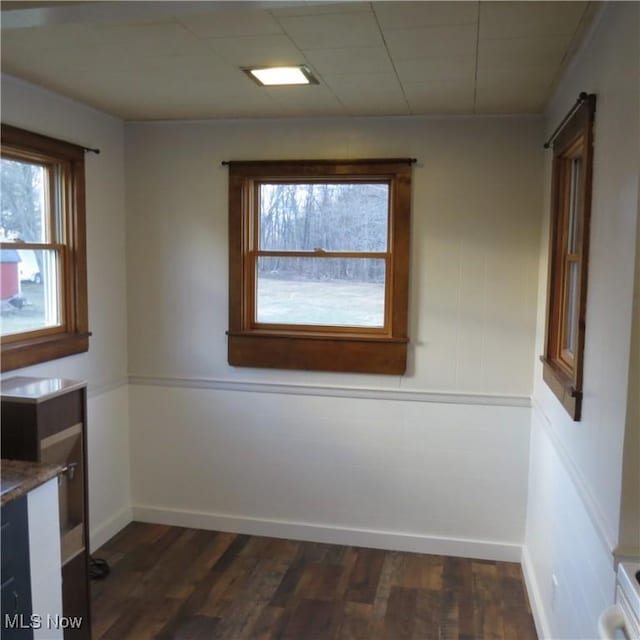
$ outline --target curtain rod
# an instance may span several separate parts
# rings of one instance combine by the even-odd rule
[[[292,164],[296,163],[303,164],[366,164],[403,163],[414,164],[418,162],[417,158],[377,158],[375,159],[346,159],[328,160],[324,159],[316,160],[301,159],[266,161],[261,160],[253,161],[233,161],[225,160],[221,161],[221,166],[228,166],[232,164]]]
[[[556,128],[549,138],[544,144],[544,148],[546,149],[550,148],[552,144],[562,130],[567,121],[571,118],[578,108],[594,94],[589,94],[586,92],[581,92],[578,97],[575,103]]]

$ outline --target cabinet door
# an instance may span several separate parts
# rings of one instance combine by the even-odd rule
[[[30,626],[30,619],[32,612],[30,574],[27,497],[25,496],[9,503],[2,507],[0,538],[1,542],[2,565],[1,572],[1,635],[3,640],[25,640],[33,638],[33,631]]]

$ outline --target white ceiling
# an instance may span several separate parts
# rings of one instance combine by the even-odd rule
[[[2,71],[53,90],[129,120],[250,117],[501,113],[539,113],[544,107],[560,75],[573,55],[596,11],[594,2],[465,2],[144,2],[2,2]],[[318,85],[284,88],[258,88],[238,67],[308,64],[320,80]]]

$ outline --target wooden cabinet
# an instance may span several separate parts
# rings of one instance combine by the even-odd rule
[[[7,458],[61,464],[66,468],[59,481],[59,505],[61,544],[63,616],[81,616],[83,625],[78,629],[65,629],[65,640],[89,640],[91,635],[89,576],[88,572],[89,550],[87,460],[86,447],[86,384],[57,378],[33,378],[17,377],[2,381],[2,410],[1,456]]]

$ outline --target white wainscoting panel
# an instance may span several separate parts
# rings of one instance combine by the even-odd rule
[[[132,520],[131,501],[129,424],[129,398],[128,385],[123,385],[99,395],[92,395],[88,400],[88,422],[87,427],[89,482],[89,503],[91,551],[99,547]]]
[[[281,394],[177,387],[131,385],[130,389],[133,505],[135,518],[194,526],[221,527],[249,533],[263,532],[287,537],[296,531],[303,537],[366,545],[403,548],[439,553],[443,552],[491,558],[519,558],[525,527],[530,409],[526,407],[431,403]]]
[[[527,528],[523,558],[523,566],[528,589],[540,637],[558,639],[597,638],[597,620],[600,613],[613,602],[615,577],[611,550],[607,548],[590,515],[570,473],[568,472],[540,420],[540,413],[534,412],[532,429]],[[553,575],[558,585],[553,587]]]

